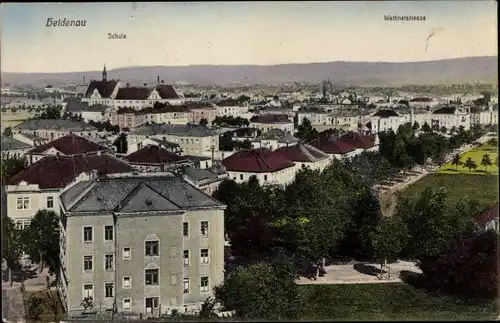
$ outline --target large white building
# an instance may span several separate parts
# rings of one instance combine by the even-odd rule
[[[209,297],[214,297],[213,288],[224,280],[224,205],[186,182],[182,177],[167,173],[137,174],[119,174],[103,176],[82,174],[77,181],[65,188],[60,197],[61,223],[60,257],[61,267],[58,276],[58,288],[62,303],[70,317],[74,315],[79,316],[83,312],[82,300],[92,296],[93,312],[102,315],[115,311],[119,317],[150,318],[172,313],[174,309],[182,313],[190,309],[195,310]]]
[[[156,102],[163,103],[167,103],[173,105],[181,105],[184,101],[183,96],[171,85],[166,85],[158,78],[157,85],[148,87],[146,83],[142,86],[130,86],[128,83],[123,87],[118,80],[108,80],[107,75],[106,66],[102,73],[102,80],[91,80],[83,97],[81,102],[86,102],[90,105],[99,104],[112,106],[116,109],[127,107],[139,110],[146,108],[153,107]]]
[[[240,183],[248,181],[251,176],[256,176],[260,184],[264,185],[269,184],[288,184],[293,181],[296,171],[295,163],[285,158],[280,154],[276,153],[264,148],[258,148],[249,150],[241,150],[222,160],[221,163],[225,167],[230,179]]]
[[[8,179],[5,188],[7,199],[7,214],[21,229],[29,225],[31,218],[40,210],[46,209],[59,213],[60,207],[58,198],[62,189],[72,182],[82,173],[96,171],[103,173],[110,173],[133,172],[133,167],[125,162],[118,159],[110,154],[97,152],[92,154],[83,154],[67,156],[48,156],[31,165],[25,170]]]

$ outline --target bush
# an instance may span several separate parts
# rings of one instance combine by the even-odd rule
[[[27,314],[28,318],[32,320],[38,320],[41,315],[43,311],[42,306],[42,298],[33,295],[28,298],[26,306]]]
[[[498,268],[499,260],[498,237],[495,231],[489,230],[464,238],[459,241],[448,251],[438,257],[421,260],[420,267],[422,271],[422,283],[426,288],[447,293],[465,296],[471,298],[486,298],[495,299],[498,295]]]

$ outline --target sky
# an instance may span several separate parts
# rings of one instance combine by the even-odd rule
[[[104,64],[110,69],[132,66],[236,65],[266,65],[339,61],[392,62],[424,61],[464,57],[497,55],[497,3],[493,1],[421,1],[403,2],[399,1],[319,2],[242,2],[180,3],[72,3],[56,4],[28,3],[1,3],[0,8],[1,72],[69,72],[101,70]],[[48,19],[86,20],[85,27],[45,27]],[[414,16],[426,16],[425,21],[385,21],[385,15]],[[108,39],[108,33],[126,34],[126,39]],[[431,33],[435,34],[425,43]]]

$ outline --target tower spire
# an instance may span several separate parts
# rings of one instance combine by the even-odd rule
[[[102,81],[107,81],[107,75],[106,66],[104,63],[104,68],[102,74]]]

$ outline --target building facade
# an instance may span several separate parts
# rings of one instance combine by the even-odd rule
[[[140,317],[157,317],[175,309],[182,312],[199,307],[207,297],[213,296],[213,286],[220,284],[224,276],[224,205],[185,182],[182,178],[168,173],[143,175],[124,174],[99,178],[90,176],[67,188],[61,195],[61,254],[62,264],[59,276],[59,290],[63,304],[69,315],[82,313],[81,301],[87,297],[92,297],[94,308],[103,311],[116,309],[119,314]],[[107,194],[107,199],[102,198],[103,193]]]

